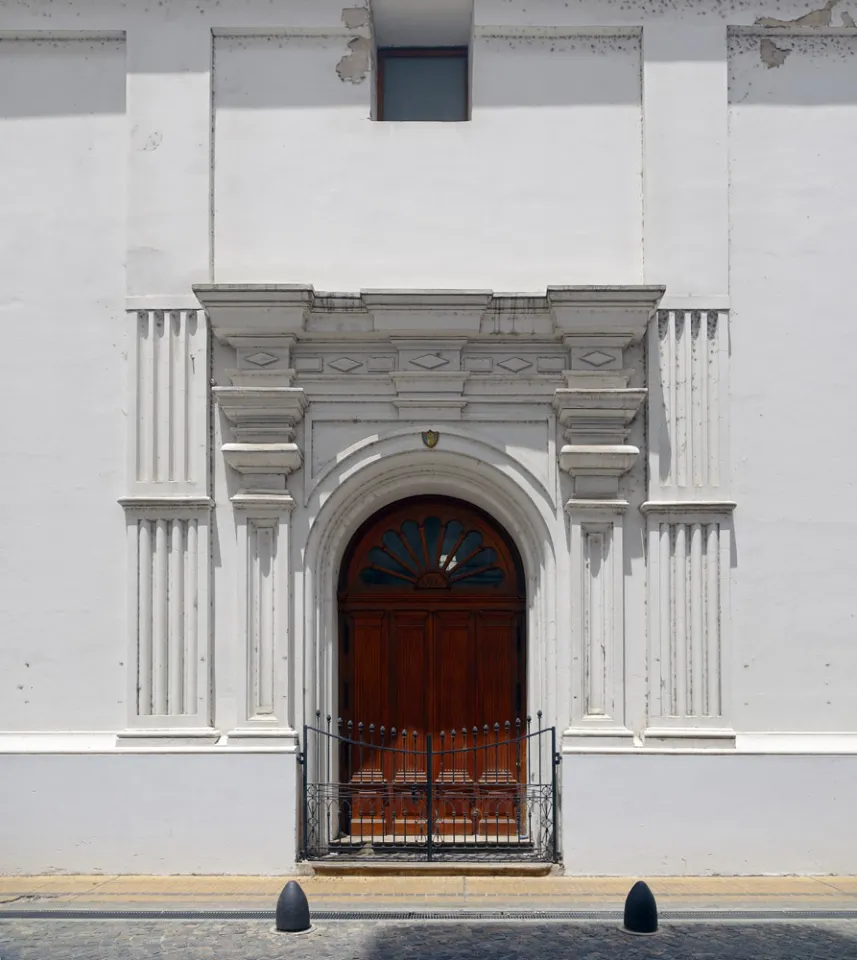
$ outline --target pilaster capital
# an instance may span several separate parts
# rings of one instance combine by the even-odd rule
[[[647,394],[645,389],[612,388],[589,389],[569,387],[555,390],[554,402],[558,420],[564,431],[566,443],[560,448],[558,465],[575,479],[575,497],[618,497],[619,478],[633,467],[639,455],[639,448],[626,443],[631,425]]]
[[[223,443],[221,450],[227,463],[244,477],[245,489],[231,501],[236,505],[241,498],[250,495],[286,497],[286,478],[302,465],[302,454],[295,440],[296,427],[307,409],[308,402],[303,388],[284,386],[232,386],[214,387],[213,393],[221,410],[233,426],[234,441]]]

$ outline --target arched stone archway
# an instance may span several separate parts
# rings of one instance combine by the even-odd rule
[[[436,495],[460,498],[464,490],[470,503],[488,512],[510,535],[521,558],[526,592],[525,624],[528,638],[525,701],[531,709],[543,709],[547,717],[556,716],[566,702],[566,691],[559,689],[556,635],[557,540],[564,536],[563,518],[540,485],[514,459],[500,450],[491,451],[492,462],[480,461],[467,454],[468,440],[451,437],[444,450],[427,452],[411,434],[383,438],[358,450],[338,464],[338,470],[316,486],[306,506],[311,519],[295,596],[295,623],[301,627],[295,651],[297,673],[304,681],[296,699],[298,715],[311,722],[318,714],[336,714],[339,684],[337,656],[338,638],[337,579],[346,549],[355,532],[373,514],[389,504],[410,496]]]

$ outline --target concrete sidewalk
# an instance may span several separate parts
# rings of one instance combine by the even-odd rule
[[[530,877],[423,875],[387,876],[298,876],[313,909],[354,911],[421,910],[536,910],[621,911],[625,896],[637,878]],[[278,894],[289,877],[227,876],[119,876],[113,875],[0,877],[0,920],[4,911],[28,909],[119,910],[273,910]],[[666,877],[647,879],[661,910],[810,911],[857,911],[857,876],[841,877]]]

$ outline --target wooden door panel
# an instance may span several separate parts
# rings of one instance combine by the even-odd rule
[[[461,730],[464,725],[472,722],[473,704],[475,694],[474,647],[474,612],[466,611],[440,611],[433,614],[431,650],[431,728],[436,739],[443,730],[448,737],[452,728]]]
[[[482,611],[477,615],[476,638],[476,658],[479,665],[478,700],[482,723],[481,742],[486,742],[484,726],[488,725],[487,743],[493,745],[486,751],[480,751],[478,766],[475,774],[477,779],[506,782],[517,764],[508,747],[500,745],[507,740],[506,722],[510,724],[508,731],[514,735],[516,718],[514,714],[517,671],[516,640],[516,616],[511,613],[494,613]]]
[[[355,762],[346,763],[354,782],[353,821],[348,828],[360,835],[421,835],[426,823],[426,734],[433,736],[433,778],[437,785],[435,827],[444,835],[495,835],[501,820],[514,831],[519,779],[526,767],[523,745],[502,746],[508,734],[517,735],[515,720],[525,712],[525,645],[523,636],[524,582],[520,559],[509,536],[480,511],[460,501],[431,497],[399,502],[367,522],[350,545],[341,575],[340,708],[344,720],[364,724],[364,736],[374,723],[374,744],[381,743],[380,726],[385,728],[384,743],[397,751],[382,753],[358,744]],[[499,724],[499,736],[495,742],[494,723]]]
[[[345,681],[348,685],[346,696],[347,719],[352,719],[355,725],[361,721],[368,725],[382,710],[387,698],[388,682],[388,657],[384,626],[385,614],[377,611],[360,611],[348,617],[346,636],[343,643],[350,656],[350,676],[346,676]]]
[[[434,612],[431,651],[432,662],[431,679],[431,727],[433,735],[433,749],[437,755],[434,768],[434,778],[444,781],[462,781],[470,778],[467,756],[460,752],[466,741],[463,729],[472,727],[476,692],[476,672],[474,656],[475,638],[475,612],[471,610],[455,611],[448,610]]]
[[[478,689],[479,713],[482,724],[487,723],[492,730],[495,723],[499,723],[502,731],[505,720],[514,723],[515,691],[517,672],[515,613],[494,613],[481,611],[477,614],[476,635],[476,658],[478,665]]]
[[[391,664],[390,704],[394,706],[390,723],[397,728],[397,746],[409,752],[404,759],[406,768],[424,772],[425,733],[427,732],[430,617],[428,613],[420,610],[408,611],[394,610],[389,619]]]

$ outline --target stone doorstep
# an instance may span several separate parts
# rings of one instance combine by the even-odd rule
[[[313,876],[337,876],[360,877],[389,876],[468,877],[546,877],[556,872],[556,865],[549,863],[483,863],[477,862],[443,863],[382,861],[376,862],[345,862],[339,863],[319,861],[312,863]]]

